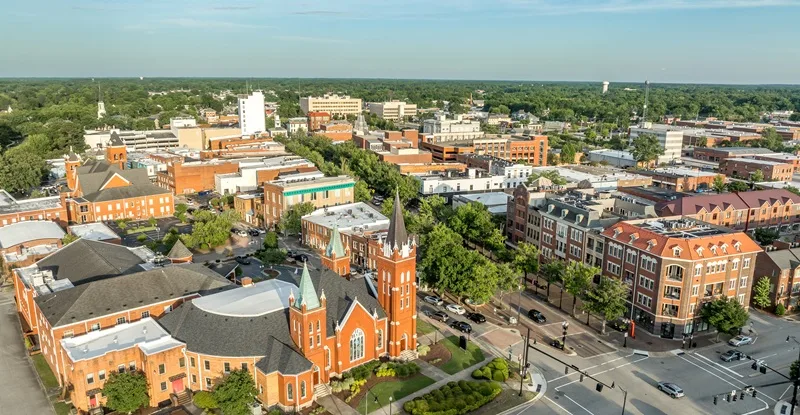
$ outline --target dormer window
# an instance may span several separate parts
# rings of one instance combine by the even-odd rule
[[[578,224],[583,220],[584,216],[585,215],[579,214],[575,216],[577,217],[576,218],[575,223]]]
[[[710,246],[711,253],[712,252],[715,256],[717,253],[717,247],[714,245]]]
[[[549,204],[547,209],[547,213],[551,213],[553,210],[555,206],[553,204]]]
[[[697,247],[696,251],[698,255],[702,257],[703,255],[703,251],[704,251],[703,247]]]
[[[568,212],[568,210],[566,209],[562,209],[561,214],[561,218],[563,218],[567,216]]]
[[[620,228],[615,228],[613,237],[616,239],[622,232],[622,229]]]
[[[673,253],[675,257],[680,257],[681,252],[682,252],[681,248],[676,246],[676,247],[673,248]]]
[[[734,243],[734,248],[735,248],[737,252],[741,252],[741,243],[737,241],[737,242]]]
[[[648,241],[648,245],[646,249],[648,251],[650,251],[652,247],[656,245],[656,241],[651,239],[651,240]]]
[[[721,249],[723,253],[727,254],[727,249],[728,245],[725,243],[724,243],[721,245]]]
[[[638,234],[635,233],[630,235],[630,243],[632,243],[638,239]]]

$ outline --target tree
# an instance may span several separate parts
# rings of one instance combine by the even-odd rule
[[[707,137],[703,136],[699,137],[698,137],[695,144],[695,147],[706,147],[707,145]]]
[[[33,187],[41,185],[43,177],[47,174],[47,169],[45,161],[39,156],[27,151],[23,147],[19,147],[8,150],[0,157],[0,188],[4,189],[10,192],[15,193],[26,191]]]
[[[213,394],[214,399],[224,415],[247,415],[251,413],[249,406],[255,399],[257,392],[252,376],[247,370],[232,370],[215,388]]]
[[[546,170],[539,172],[531,172],[527,180],[526,184],[529,185],[534,181],[540,177],[544,177],[548,179],[555,185],[559,186],[563,186],[567,184],[567,180],[563,177],[560,174],[557,170]]]
[[[754,239],[760,244],[765,246],[770,245],[781,236],[778,230],[767,228],[757,228],[754,233]]]
[[[458,207],[448,221],[448,226],[460,235],[471,242],[483,244],[485,240],[492,232],[495,227],[491,215],[486,206],[477,202],[472,202]]]
[[[762,138],[759,140],[757,140],[757,146],[767,148],[774,151],[778,152],[782,152],[784,149],[784,141],[781,135],[772,127],[767,127],[762,132]]]
[[[182,235],[181,239],[188,248],[212,248],[223,244],[229,240],[231,226],[239,220],[239,214],[234,210],[228,210],[218,215],[207,211],[200,211],[195,214],[195,222],[191,234],[187,235]]]
[[[561,164],[559,155],[551,152],[548,152],[547,157],[547,165],[552,166],[557,166]]]
[[[312,202],[305,202],[293,206],[290,208],[281,216],[280,227],[286,234],[300,234],[302,225],[301,220],[302,216],[312,213],[316,208]]]
[[[63,247],[79,239],[79,237],[72,234],[65,234],[65,236],[61,239]]]
[[[369,187],[365,181],[361,180],[357,180],[355,184],[354,191],[354,197],[355,201],[360,202],[367,202],[372,200],[373,195],[374,191]]]
[[[148,220],[148,222],[149,226],[154,227],[157,225],[157,219],[151,216]]]
[[[278,235],[275,231],[270,231],[265,234],[263,244],[263,249],[275,249],[279,248],[279,240]]]
[[[463,254],[463,238],[444,224],[440,224],[434,226],[430,232],[422,237],[421,249],[419,265],[422,272],[422,281],[435,289],[444,289],[452,284],[451,282],[457,280],[461,265],[459,264],[461,260],[457,255]]]
[[[750,188],[749,187],[746,183],[739,181],[737,181],[733,180],[726,184],[728,191],[733,192],[742,192],[746,191]]]
[[[632,144],[631,153],[638,164],[648,165],[660,156],[664,154],[664,148],[659,142],[656,136],[651,134],[642,134],[633,139]]]
[[[262,250],[257,255],[259,259],[263,262],[271,265],[280,264],[286,260],[287,252],[279,248],[277,232],[271,231],[266,233],[263,244]]]
[[[784,188],[784,189],[798,195],[800,195],[800,189],[799,189],[796,187],[789,185],[785,187]]]
[[[757,183],[765,181],[765,178],[762,170],[756,170],[750,174],[750,181],[753,182]]]
[[[712,185],[712,189],[718,193],[718,194],[724,191],[725,191],[726,187],[725,180],[722,175],[717,175],[713,180]]]
[[[583,306],[586,311],[598,315],[602,317],[602,323],[601,334],[605,334],[606,323],[620,318],[626,312],[626,300],[629,289],[628,286],[621,281],[613,278],[601,277],[600,283],[586,291]]]
[[[127,372],[114,372],[110,374],[103,387],[103,395],[107,398],[106,405],[109,408],[116,411],[130,414],[138,409],[149,406],[148,386],[146,377],[140,372],[129,371]]]
[[[582,298],[586,290],[590,286],[595,275],[601,274],[601,270],[596,267],[588,265],[582,262],[570,261],[563,276],[563,281],[564,289],[574,297],[572,307],[571,313],[574,317],[578,298]]]
[[[513,261],[513,264],[516,270],[523,273],[526,281],[528,273],[537,274],[540,268],[539,256],[540,254],[538,248],[534,245],[526,243],[520,243],[517,248]]]
[[[574,146],[570,143],[565,143],[562,148],[560,155],[560,162],[567,164],[574,164],[575,162],[576,150]]]
[[[738,330],[746,324],[749,314],[738,301],[732,298],[723,297],[704,304],[701,310],[701,316],[709,324],[717,329],[717,340],[720,333],[737,334]]]
[[[561,281],[565,270],[565,267],[563,262],[557,260],[553,260],[546,263],[541,267],[541,274],[544,278],[547,283],[547,300],[549,303],[549,296],[551,284]],[[563,287],[562,290],[563,293]]]
[[[753,291],[752,300],[753,304],[762,309],[763,309],[771,304],[770,295],[770,291],[771,285],[769,277],[763,275],[756,283],[753,287]]]
[[[436,195],[420,199],[418,210],[416,215],[410,215],[409,219],[406,223],[408,231],[418,235],[427,234],[435,225],[438,221],[447,222],[452,213],[452,209],[447,204],[446,198]],[[389,202],[394,203],[390,200],[385,202]]]
[[[503,114],[507,115],[510,114],[511,110],[507,106],[503,105],[498,105],[500,106],[493,107],[490,109],[490,113],[495,114]]]

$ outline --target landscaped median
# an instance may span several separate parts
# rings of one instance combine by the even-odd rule
[[[473,342],[469,342],[466,351],[459,347],[459,338],[455,336],[450,336],[439,341],[438,343],[431,345],[429,350],[421,358],[427,362],[437,367],[448,374],[453,375],[484,360],[484,355],[480,348]]]
[[[354,368],[344,374],[342,378],[337,380],[332,380],[330,384],[332,393],[360,412],[366,413],[367,408],[376,409],[385,405],[389,404],[389,397],[396,401],[430,385],[434,383],[434,380],[419,373],[419,367],[413,362],[406,363],[373,361]]]
[[[494,400],[503,390],[500,384],[496,382],[476,381],[463,381],[450,382],[440,388],[405,403],[402,408],[411,415],[459,415],[476,410]]]

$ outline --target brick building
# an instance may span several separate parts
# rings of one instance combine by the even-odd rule
[[[254,193],[246,193],[234,195],[234,208],[241,218],[243,222],[247,223],[253,226],[260,227],[264,226],[263,215],[263,193],[256,192]]]
[[[45,220],[37,220],[14,223],[0,228],[0,256],[3,260],[4,272],[8,272],[10,269],[27,266],[57,250],[62,246],[62,239],[65,235],[63,230],[56,222]]]
[[[748,231],[758,228],[767,227],[785,231],[800,229],[800,196],[783,189],[771,189],[755,191],[689,196],[659,203],[655,206],[659,216],[667,216],[680,215],[703,221],[714,225],[723,226],[738,230]]]
[[[334,142],[343,142],[352,140],[353,131],[353,127],[349,122],[342,120],[337,121],[332,121],[321,125],[318,134],[329,138]]]
[[[761,252],[758,256],[755,275],[756,281],[763,276],[770,278],[770,307],[774,307],[781,303],[788,310],[796,310],[800,296],[800,248],[787,249]]]
[[[794,164],[781,161],[782,162],[744,158],[729,158],[720,162],[719,171],[731,177],[749,179],[755,172],[759,171],[763,173],[764,181],[792,181],[794,170]]]
[[[452,171],[460,173],[465,172],[467,168],[466,164],[454,162],[455,163],[434,162],[429,163],[400,163],[394,164],[394,167],[399,170],[401,174],[432,174],[437,172]]]
[[[331,120],[331,115],[327,112],[311,111],[307,113],[308,123],[308,132],[314,132],[320,130],[322,125],[329,123]]]
[[[320,208],[349,203],[353,203],[355,181],[347,176],[339,176],[335,177],[326,177],[295,181],[285,180],[277,180],[264,183],[264,221],[266,226],[273,226],[278,224],[283,214],[294,205],[308,202],[313,204],[316,208]]]
[[[726,295],[748,308],[756,258],[761,248],[745,234],[680,216],[651,219],[623,221],[602,231],[605,241],[603,274],[618,278],[630,286],[628,316],[635,324],[636,331],[643,330],[668,338],[709,330],[708,324],[699,316],[704,303]]]
[[[23,221],[44,220],[49,220],[57,223],[62,227],[66,227],[68,220],[66,195],[38,198],[18,200],[4,190],[0,189],[0,227],[5,226]]]
[[[725,176],[716,173],[687,168],[677,167],[671,168],[659,168],[651,170],[636,170],[637,174],[651,177],[654,186],[660,187],[679,192],[689,192],[699,190],[708,190],[712,188],[713,181],[720,175],[724,181]]]
[[[221,160],[199,161],[190,162],[186,163],[181,160],[176,160],[167,164],[167,171],[157,173],[157,185],[170,191],[175,195],[182,194],[188,194],[203,191],[215,189],[215,174],[237,173],[239,170],[239,163],[235,160]]]
[[[714,148],[708,147],[703,148],[699,147],[695,147],[693,152],[693,156],[695,159],[715,162],[720,162],[726,159],[731,158],[750,157],[761,154],[770,154],[774,152],[765,148],[737,147],[718,147]]]

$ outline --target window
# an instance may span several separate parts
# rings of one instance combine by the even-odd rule
[[[311,323],[309,323],[309,334],[313,333],[313,324]]]
[[[732,270],[738,270],[739,262],[739,260],[738,259],[734,259],[732,262]]]
[[[321,321],[317,320],[316,325],[316,330],[318,333],[321,329],[320,322]]]
[[[570,254],[575,257],[580,257],[581,255],[581,248],[577,246],[573,245],[570,245]]]
[[[321,335],[319,334],[316,335],[317,342],[317,346],[320,346],[321,344]]]
[[[197,378],[195,374],[192,374],[191,377],[191,383],[197,383]]]
[[[649,290],[652,290],[654,286],[654,280],[640,275],[639,278],[639,285]]]
[[[620,271],[620,265],[612,263],[613,262],[607,262],[607,271],[613,274],[614,275],[619,275]]]
[[[224,362],[224,373],[229,373],[230,371],[230,363],[228,362]]]
[[[700,276],[702,272],[702,266],[701,264],[697,264],[695,267],[695,276]]]
[[[100,325],[99,323],[95,323],[91,325],[90,330],[91,331],[96,331],[100,330]]]
[[[160,385],[161,391],[166,391],[167,389],[167,382],[161,382]]]
[[[622,246],[617,244],[610,243],[609,246],[609,255],[615,258],[621,258],[622,256]]]
[[[689,314],[694,314],[696,305],[697,304],[693,303],[689,305]]]
[[[118,364],[118,372],[121,373],[125,372],[125,366],[124,364],[120,364],[119,366]]]
[[[745,277],[740,278],[740,288],[746,288],[747,286],[747,276],[743,276]]]
[[[630,249],[626,250],[626,262],[631,264],[635,264],[636,260],[637,253],[634,251]]]
[[[638,303],[649,308],[650,307],[651,307],[652,302],[652,298],[648,296],[644,295],[640,293],[637,293],[637,303]]]
[[[743,261],[743,269],[746,269],[750,267],[751,258],[745,258]]]
[[[190,357],[190,366],[192,367],[196,367],[196,361],[194,357]]]
[[[352,362],[364,358],[364,332],[360,329],[356,329],[353,333],[350,338],[350,361]]]
[[[210,389],[212,385],[211,380],[211,378],[207,377],[205,379],[206,388],[208,388]]]
[[[745,294],[740,294],[737,298],[738,302],[743,305],[745,304]]]
[[[305,398],[306,396],[306,383],[305,381],[301,381],[300,386],[300,394],[301,398]]]
[[[87,375],[87,384],[89,384],[90,385],[94,383],[94,375],[95,374],[91,373]]]
[[[384,348],[383,347],[383,331],[379,329],[377,333],[377,347],[380,349]]]
[[[124,317],[118,317],[116,323],[118,324],[122,324],[126,323],[126,318]]]
[[[141,318],[146,318],[150,317],[150,313],[149,310],[147,311],[143,311],[141,314]]]
[[[165,372],[165,364],[159,364],[158,369],[158,373],[160,374],[164,374]]]
[[[692,296],[697,296],[699,293],[699,285],[696,285],[692,286]]]
[[[680,299],[681,292],[681,288],[680,287],[672,286],[666,286],[664,292],[664,297],[674,299]]]
[[[135,371],[136,369],[136,363],[135,361],[131,361],[130,363],[129,361],[129,370],[131,371]]]
[[[207,360],[205,360],[204,363],[204,369],[206,370],[210,370],[210,362]]]
[[[100,381],[105,380],[106,376],[106,374],[105,370],[100,370],[98,373],[98,378]]]
[[[244,371],[248,371],[248,364],[246,362],[242,362],[244,363],[241,363],[241,370]]]
[[[63,334],[62,338],[71,338],[75,335],[74,334],[73,330],[67,330],[63,332]]]
[[[678,265],[672,264],[667,267],[666,273],[667,279],[671,280],[676,281],[682,282],[683,278],[683,274],[684,268]]]
[[[287,399],[290,401],[294,400],[293,399],[293,386],[290,382],[288,385],[287,383]]]
[[[730,281],[729,279],[729,290],[735,290],[736,288],[736,281],[735,279],[731,279]]]
[[[330,368],[331,366],[331,362],[330,349],[326,349],[325,351],[326,363],[326,368]]]

